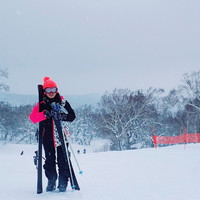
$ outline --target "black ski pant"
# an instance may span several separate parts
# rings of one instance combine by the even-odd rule
[[[50,180],[55,180],[57,179],[56,162],[56,151],[57,153],[57,160],[58,168],[59,180],[59,184],[63,184],[67,185],[68,181],[70,176],[69,167],[68,163],[66,163],[63,152],[62,147],[63,146],[60,146],[56,148],[52,146],[48,146],[44,145],[45,156],[46,158],[44,166],[45,174],[49,181]]]

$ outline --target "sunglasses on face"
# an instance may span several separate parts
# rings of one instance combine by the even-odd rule
[[[48,94],[51,92],[54,93],[56,93],[58,89],[55,87],[50,87],[52,88],[48,87],[47,88],[46,87],[44,91]]]

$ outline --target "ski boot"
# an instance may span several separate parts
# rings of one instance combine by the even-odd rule
[[[60,178],[59,177],[59,181],[58,188],[60,192],[65,192],[67,188],[68,182],[67,180]]]
[[[49,191],[54,191],[56,188],[56,180],[48,180],[48,184],[46,188],[47,193]]]
[[[59,185],[59,191],[61,192],[65,192],[67,187],[67,185],[65,184],[61,184],[63,185]]]

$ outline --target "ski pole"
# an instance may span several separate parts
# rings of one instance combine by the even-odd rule
[[[68,129],[67,131],[68,127],[65,126],[67,125],[64,126],[65,132],[68,138],[68,142],[72,153],[74,157],[76,163],[79,170],[79,174],[83,174],[83,172],[80,168],[79,164],[74,153],[71,143],[68,133]]]
[[[68,148],[65,141],[64,142],[65,138],[63,133],[62,131],[63,137],[63,139],[65,147],[67,158],[67,160],[69,167],[70,174],[72,183],[72,189],[75,189],[76,185],[75,187],[73,176],[72,174],[71,163],[69,157],[69,153]]]
[[[83,174],[83,172],[80,168],[79,164],[77,160],[73,150],[71,144],[69,143],[71,151],[73,155],[78,168],[79,168],[79,174]]]

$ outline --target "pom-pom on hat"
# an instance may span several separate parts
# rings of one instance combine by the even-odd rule
[[[44,82],[43,85],[43,89],[50,87],[56,87],[57,89],[57,84],[49,77],[44,77],[43,82]]]

